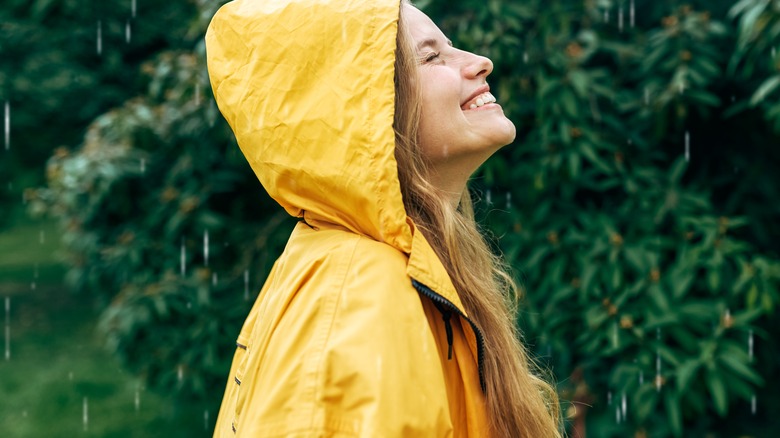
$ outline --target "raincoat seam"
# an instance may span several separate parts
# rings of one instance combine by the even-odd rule
[[[379,231],[380,235],[385,227],[384,210],[382,206],[382,202],[377,202],[378,207]],[[372,139],[374,132],[372,123],[373,117],[365,117],[366,139]],[[367,147],[372,165],[376,164],[381,148],[377,147]],[[380,186],[382,182],[382,178],[375,178],[373,186],[375,194],[378,200],[381,195]],[[371,109],[376,107],[374,99],[373,86],[368,86],[367,91],[368,99]],[[376,28],[375,22],[377,15],[374,8],[369,16],[373,17],[369,26],[370,30],[369,34],[373,36]],[[372,57],[370,72],[376,72],[376,57]]]
[[[361,235],[354,234],[354,243],[347,262],[344,265],[344,270],[338,274],[342,276],[341,285],[335,293],[333,306],[330,315],[330,321],[325,332],[324,332],[316,367],[314,369],[313,383],[314,387],[313,408],[318,407],[324,383],[319,382],[326,356],[326,348],[329,343],[331,335],[338,311],[338,306],[344,292],[350,267],[353,263],[354,258]],[[309,429],[314,429],[315,414],[313,409]]]

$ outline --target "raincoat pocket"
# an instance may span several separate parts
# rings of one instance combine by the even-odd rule
[[[246,391],[242,391],[241,386],[243,382],[245,373],[246,365],[249,357],[248,350],[248,346],[238,342],[236,342],[237,347],[234,360],[237,365],[233,380],[234,403],[232,427],[233,431],[236,432],[240,419],[239,417],[246,399]]]

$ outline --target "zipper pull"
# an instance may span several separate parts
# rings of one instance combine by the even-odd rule
[[[452,356],[453,342],[453,333],[451,324],[450,320],[451,316],[451,312],[447,311],[442,313],[442,316],[445,323],[445,327],[448,345],[448,360],[451,360]]]
[[[453,338],[453,333],[451,324],[450,320],[451,318],[452,312],[443,305],[435,301],[434,300],[434,304],[438,309],[441,313],[444,322],[448,345],[448,360],[452,360]]]

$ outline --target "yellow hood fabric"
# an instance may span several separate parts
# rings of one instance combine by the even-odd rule
[[[403,206],[394,153],[394,62],[399,0],[235,0],[223,6],[213,18],[206,35],[209,76],[218,106],[234,132],[241,149],[265,189],[290,215],[302,218],[272,270],[241,331],[214,437],[339,436],[486,436],[486,422],[480,374],[481,336],[470,322],[443,266],[421,233],[417,233]]]

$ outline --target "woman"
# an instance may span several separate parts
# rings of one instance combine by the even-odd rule
[[[442,436],[557,437],[557,401],[551,388],[531,373],[525,352],[518,342],[504,292],[514,292],[512,283],[477,231],[465,182],[491,154],[514,139],[515,129],[489,91],[486,79],[493,67],[488,59],[454,48],[435,25],[420,11],[397,0],[356,1],[320,0],[235,0],[219,9],[206,35],[209,72],[215,97],[249,163],[269,194],[299,221],[241,330],[214,436]]]

